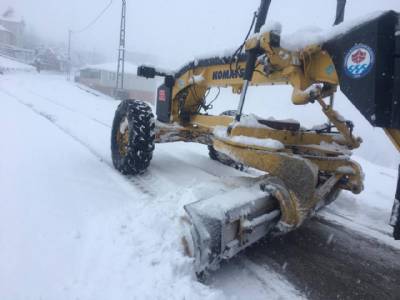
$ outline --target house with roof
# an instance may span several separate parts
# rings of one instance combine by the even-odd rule
[[[0,43],[4,44],[11,45],[16,43],[16,40],[14,34],[5,27],[2,25],[0,25]]]
[[[0,36],[0,41],[1,43],[17,47],[23,47],[24,36],[25,28],[25,23],[21,17],[16,15],[15,11],[11,8],[9,8],[0,15],[0,28],[2,39]]]
[[[91,88],[99,91],[110,96],[114,96],[117,76],[117,63],[107,63],[105,64],[91,65],[81,68],[75,78],[76,81]],[[154,104],[157,86],[157,79],[147,79],[137,76],[137,66],[128,62],[125,62],[124,88],[124,92],[127,98],[141,100]]]
[[[68,67],[68,61],[65,54],[63,55],[61,50],[48,47],[43,47],[35,50],[35,59],[34,64],[39,66],[41,70],[47,70],[52,71],[63,72],[67,71]]]
[[[8,8],[3,12],[0,11],[0,54],[11,58],[16,59],[25,63],[32,63],[34,59],[34,51],[31,49],[24,49],[24,41],[25,23],[23,20],[23,18],[17,15],[12,8]]]

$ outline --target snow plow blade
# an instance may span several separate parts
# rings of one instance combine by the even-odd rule
[[[190,227],[190,233],[186,235],[187,253],[195,258],[195,271],[197,275],[201,275],[208,271],[212,271],[218,268],[220,262],[233,257],[239,252],[267,235],[275,226],[279,220],[280,212],[278,203],[271,194],[260,189],[260,181],[250,187],[240,187],[222,195],[216,196],[189,204],[184,207],[189,217],[186,221]]]
[[[233,189],[227,193],[189,204],[184,207],[188,217],[183,219],[185,224],[184,243],[187,254],[194,258],[194,268],[197,275],[201,277],[209,271],[217,270],[221,261],[230,259],[243,250],[271,233],[278,235],[285,234],[298,228],[319,209],[330,203],[337,197],[340,190],[338,184],[343,175],[333,175],[315,190],[313,197],[306,197],[307,202],[303,202],[280,178],[268,175],[252,179],[251,184]],[[310,203],[319,203],[316,205]]]

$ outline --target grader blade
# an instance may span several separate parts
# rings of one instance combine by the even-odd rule
[[[234,189],[222,195],[216,196],[189,204],[184,207],[188,216],[186,224],[190,224],[190,229],[186,239],[187,248],[190,255],[194,257],[196,274],[200,274],[216,269],[221,261],[229,259],[238,253],[261,239],[273,231],[276,234],[285,234],[299,227],[319,209],[333,201],[338,195],[343,179],[346,175],[339,168],[336,173],[328,175],[319,174],[317,166],[309,161],[295,155],[273,153],[258,150],[250,156],[258,163],[264,163],[265,171],[269,170],[269,175],[258,177],[252,184]],[[235,154],[251,166],[252,161],[238,151],[214,141],[214,146],[228,154]],[[353,173],[353,169],[346,170],[348,172]],[[248,147],[247,152],[251,151]]]
[[[190,224],[190,236],[186,237],[186,241],[189,245],[190,255],[194,257],[195,261],[195,270],[197,274],[201,274],[205,271],[211,271],[216,269],[221,261],[228,259],[234,256],[239,252],[267,235],[279,220],[280,212],[278,202],[267,192],[261,191],[260,182],[249,188],[248,187],[237,188],[221,196],[217,196],[189,204],[184,207],[188,215],[187,224]]]

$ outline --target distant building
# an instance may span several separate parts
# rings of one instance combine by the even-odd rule
[[[5,35],[3,35],[7,38],[0,40],[1,43],[17,47],[23,47],[24,35],[25,27],[25,23],[21,17],[16,16],[12,8],[8,8],[0,17],[0,25],[8,31],[11,37],[11,39]]]
[[[89,87],[111,96],[114,96],[114,91],[116,86],[117,68],[117,63],[112,63],[110,64],[104,64],[87,66],[80,69],[79,74],[76,78],[76,81]],[[154,104],[157,85],[157,81],[154,79],[147,79],[137,76],[137,66],[126,62],[125,65],[124,88],[128,98],[133,99],[142,100]]]
[[[35,51],[34,50],[21,48],[5,44],[0,43],[0,55],[15,59],[24,63],[31,64],[34,62]]]
[[[34,58],[34,51],[32,50],[23,48],[24,42],[25,23],[21,17],[17,16],[12,8],[9,8],[0,15],[0,54],[13,58],[26,63],[32,63]]]
[[[16,43],[14,34],[6,28],[4,26],[0,25],[0,43],[7,44],[7,45],[11,45]]]
[[[34,63],[35,65],[39,65],[41,70],[46,70],[62,72],[67,71],[68,62],[66,57],[57,51],[52,48],[42,48],[36,50],[36,54],[35,56]]]

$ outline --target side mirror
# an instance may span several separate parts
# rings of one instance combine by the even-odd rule
[[[137,75],[140,77],[144,77],[148,79],[153,78],[155,78],[156,74],[156,69],[152,67],[143,66],[139,66],[137,70]]]

